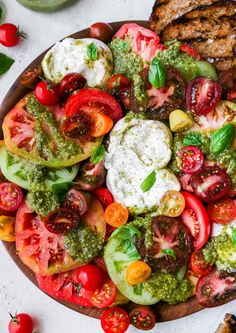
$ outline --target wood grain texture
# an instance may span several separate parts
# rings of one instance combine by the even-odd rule
[[[159,303],[153,307],[157,316],[157,321],[160,322],[168,321],[183,317],[189,315],[203,309],[196,301],[195,297],[193,297],[186,302],[171,306],[165,303]],[[5,114],[10,111],[13,106],[29,91],[20,85],[19,82],[20,76],[15,82],[8,92],[2,103],[0,107],[0,124],[2,124]],[[27,277],[31,281],[37,286],[37,284],[34,273],[26,266],[22,263],[16,252],[15,245],[14,243],[9,243],[3,242],[5,247],[9,254],[16,264]],[[99,318],[103,310],[97,309],[87,309],[80,306],[57,300],[57,301],[65,306],[74,310],[82,314],[96,318]],[[82,38],[89,37],[89,31],[90,30],[86,29],[69,36],[75,38]],[[33,67],[39,65],[44,55],[48,51],[46,50],[31,63],[27,68]],[[117,22],[111,24],[115,31],[126,22]],[[147,25],[147,21],[137,21],[137,23],[143,26]],[[132,308],[134,305],[130,303],[128,306],[128,309]],[[0,132],[0,140],[2,137],[2,132]]]

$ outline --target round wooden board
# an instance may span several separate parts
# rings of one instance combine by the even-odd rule
[[[197,302],[195,297],[192,297],[186,302],[175,305],[169,305],[166,303],[159,303],[154,306],[155,311],[157,315],[157,321],[160,322],[169,321],[186,316],[201,310],[203,308]],[[0,108],[0,124],[2,124],[5,114],[29,91],[25,88],[19,84],[19,78],[15,82],[8,92],[4,99]],[[11,243],[3,242],[6,249],[11,257],[24,274],[37,286],[37,284],[34,273],[26,266],[22,263],[20,259],[16,253],[15,244]],[[84,308],[80,306],[61,301],[56,300],[67,307],[85,315],[90,316],[98,319],[103,311],[104,310],[95,308],[91,309]],[[74,38],[84,38],[89,37],[89,31],[90,30],[86,29],[68,36]],[[33,67],[40,64],[41,61],[47,50],[46,50],[31,63],[27,68]],[[111,24],[115,31],[121,27],[125,22],[116,22]],[[136,21],[137,24],[144,26],[148,23],[145,21]],[[0,130],[0,139],[2,139],[2,130]],[[128,304],[128,308],[132,308],[132,304]]]

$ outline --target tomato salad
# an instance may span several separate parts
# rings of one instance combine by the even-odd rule
[[[90,27],[90,38],[80,39],[67,38],[55,44],[45,55],[40,66],[23,72],[20,82],[30,91],[5,116],[2,126],[4,138],[0,146],[0,240],[16,243],[16,251],[23,263],[35,273],[39,287],[50,296],[88,308],[95,307],[104,309],[101,319],[101,326],[106,333],[124,333],[130,324],[141,330],[151,330],[155,324],[155,314],[151,306],[160,301],[176,304],[196,295],[199,303],[206,307],[218,306],[236,298],[236,148],[236,101],[233,94],[225,94],[227,82],[218,79],[218,74],[210,63],[204,62],[193,48],[176,40],[163,44],[157,34],[136,24],[130,23],[123,25],[115,34],[110,24],[96,23]],[[121,307],[133,301],[130,314]]]

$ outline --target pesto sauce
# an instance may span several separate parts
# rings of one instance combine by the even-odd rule
[[[138,229],[140,229],[141,228],[144,234],[144,241],[145,245],[147,248],[151,248],[153,245],[153,238],[152,221],[152,217],[147,215],[145,218],[139,217],[138,217],[133,221],[129,223],[129,227],[131,225]]]

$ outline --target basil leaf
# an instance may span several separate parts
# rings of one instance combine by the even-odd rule
[[[200,133],[190,133],[186,135],[185,136],[183,140],[184,147],[185,146],[196,146],[201,147],[202,143],[202,138]]]
[[[163,249],[162,252],[163,253],[166,255],[171,256],[175,259],[176,259],[176,254],[174,250],[172,249]]]
[[[213,153],[220,153],[230,146],[232,143],[233,142],[235,129],[233,124],[227,124],[218,130],[212,135],[211,139],[210,148]]]
[[[0,53],[0,75],[1,75],[8,71],[15,61],[15,60],[2,53]]]
[[[87,55],[89,59],[89,60],[93,61],[97,60],[98,56],[98,51],[97,46],[93,43],[92,43],[88,45],[87,50]]]
[[[134,294],[139,295],[141,295],[142,294],[143,286],[142,284],[140,284],[133,286],[133,288]]]
[[[63,202],[68,191],[69,191],[73,184],[72,182],[64,182],[62,183],[56,183],[52,185],[52,191],[56,198],[59,202]]]
[[[92,154],[90,160],[93,164],[97,164],[104,160],[106,151],[104,145],[101,145],[93,149]]]
[[[164,86],[166,79],[166,73],[165,68],[161,62],[155,57],[152,61],[150,66],[149,71],[148,77],[149,81],[153,87],[157,89],[162,87],[163,86]]]
[[[118,260],[120,261],[114,261],[114,265],[117,273],[120,273],[126,269],[129,263],[128,261],[122,261]]]
[[[142,183],[141,186],[142,191],[145,192],[149,191],[151,187],[155,184],[156,180],[156,175],[155,171],[152,171]]]
[[[232,231],[232,241],[234,246],[236,247],[236,228],[233,228]]]

